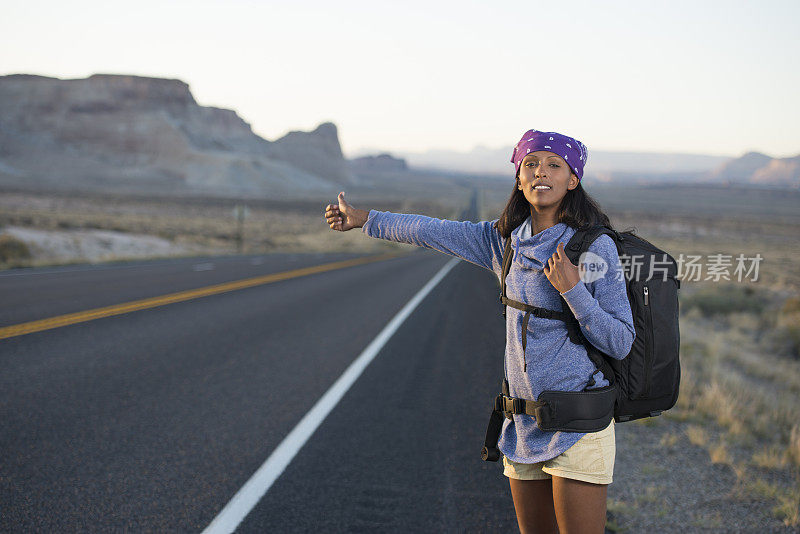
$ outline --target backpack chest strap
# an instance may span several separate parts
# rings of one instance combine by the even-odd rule
[[[504,305],[512,307],[516,309],[530,313],[537,317],[544,318],[561,320],[566,322],[570,316],[566,313],[562,311],[557,311],[533,306],[501,296],[501,301]]]
[[[577,344],[585,344],[586,340],[581,331],[579,324],[572,313],[547,309],[533,306],[501,296],[501,301],[504,306],[509,306],[524,312],[522,328],[522,339],[523,353],[525,352],[527,344],[527,328],[531,314],[537,317],[549,319],[560,320],[565,323],[570,341]],[[562,297],[562,305],[565,304]],[[526,362],[523,369],[526,370]]]

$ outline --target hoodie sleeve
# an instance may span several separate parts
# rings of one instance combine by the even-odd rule
[[[502,244],[500,234],[494,226],[495,221],[476,222],[444,220],[416,214],[401,214],[371,210],[362,231],[371,237],[415,245],[436,250],[462,259],[490,270],[496,270],[502,256]]]
[[[630,352],[635,336],[635,330],[623,272],[616,246],[608,235],[602,234],[590,246],[588,251],[597,255],[605,262],[608,268],[604,275],[597,280],[587,283],[581,280],[571,289],[561,294],[567,302],[579,323],[582,331],[588,341],[601,351],[616,359],[624,359]]]

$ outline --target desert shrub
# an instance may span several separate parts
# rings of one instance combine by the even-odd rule
[[[30,259],[31,255],[30,251],[26,243],[9,234],[0,234],[0,262],[7,263],[16,260]]]
[[[771,342],[770,349],[779,355],[800,358],[800,297],[792,297],[786,300],[776,315],[774,321],[774,326],[771,331],[769,337]]]
[[[696,307],[704,316],[724,316],[736,312],[740,312],[759,314],[768,306],[768,299],[749,286],[722,285],[724,286],[711,286],[700,289],[696,292],[681,299],[681,307],[684,312]]]
[[[711,461],[715,464],[728,464],[732,461],[731,456],[725,444],[720,442],[716,445],[712,447],[709,451]]]
[[[707,431],[703,427],[696,425],[689,425],[685,431],[689,439],[692,444],[697,446],[704,447],[708,444],[709,440],[709,435]]]
[[[797,466],[800,467],[800,425],[796,425],[792,428],[789,443],[787,450],[787,455],[792,462]]]
[[[781,450],[780,447],[773,446],[769,447],[765,446],[753,454],[751,462],[752,461],[753,465],[764,468],[779,469],[784,467],[787,465],[788,457],[788,451]]]
[[[800,358],[800,326],[796,325],[788,325],[784,326],[779,326],[775,331],[773,337],[775,352],[781,355],[796,358]]]
[[[795,296],[787,299],[784,303],[781,309],[781,314],[788,316],[793,315],[795,316],[800,315],[800,297]]]

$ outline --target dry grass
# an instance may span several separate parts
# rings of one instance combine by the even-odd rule
[[[696,408],[704,413],[711,414],[715,417],[718,423],[729,428],[734,435],[738,435],[742,434],[746,431],[741,416],[744,406],[741,397],[736,396],[732,391],[722,386],[718,378],[717,380],[703,386],[700,394],[696,402]]]
[[[710,448],[709,452],[712,463],[717,464],[730,464],[732,460],[731,456],[725,444],[723,443],[718,443]]]
[[[800,467],[800,424],[795,424],[792,428],[787,449],[787,455],[788,457],[794,465]]]
[[[181,245],[206,247],[210,251],[237,252],[238,223],[233,214],[235,205],[246,205],[248,210],[243,226],[241,253],[292,252],[383,252],[389,250],[411,250],[413,246],[366,238],[358,229],[348,232],[332,232],[324,221],[324,202],[296,202],[242,201],[219,199],[138,198],[111,196],[50,196],[42,194],[5,192],[0,197],[0,226],[16,226],[48,230],[99,229],[157,236]],[[358,203],[356,199],[350,199],[358,208],[420,213],[436,217],[454,218],[459,210],[430,200],[409,200],[368,203]],[[0,265],[13,266],[40,265],[36,258],[17,254]]]
[[[607,516],[606,529],[612,532],[625,532],[625,528],[619,525],[618,518],[628,516],[635,512],[636,508],[636,505],[625,501],[612,498],[609,498],[607,502]]]
[[[5,263],[24,261],[31,259],[31,253],[26,243],[7,234],[2,234],[0,237],[0,264]]]
[[[737,491],[742,495],[757,496],[772,502],[771,512],[789,526],[800,526],[797,474],[800,470],[800,381],[800,360],[774,353],[772,332],[764,329],[772,323],[769,317],[795,313],[795,304],[781,292],[765,286],[749,294],[748,298],[758,299],[763,305],[748,307],[749,311],[730,312],[726,308],[727,286],[705,287],[693,295],[715,295],[712,306],[685,306],[681,319],[681,350],[682,372],[681,394],[670,418],[689,422],[686,433],[691,443],[707,450],[712,463],[729,465],[737,475]],[[734,295],[730,302],[742,302],[741,295]]]
[[[667,433],[662,436],[660,442],[661,446],[672,449],[676,446],[680,438],[678,434],[671,433]]]
[[[761,497],[774,502],[772,509],[773,514],[782,521],[787,526],[794,527],[800,525],[800,474],[793,486],[785,487],[759,478],[744,481],[745,492],[751,495]]]
[[[773,507],[773,511],[779,518],[783,520],[785,525],[790,526],[796,526],[800,525],[800,479],[794,488],[787,491],[782,490],[778,493],[777,498],[778,504]]]
[[[702,447],[706,447],[709,442],[709,438],[708,433],[704,428],[694,425],[690,425],[686,430],[687,436],[692,444]]]
[[[690,524],[690,526],[702,529],[719,529],[723,527],[724,521],[721,512],[716,512],[709,515],[706,514],[693,518]]]
[[[644,492],[639,494],[637,498],[637,503],[653,503],[657,502],[661,500],[661,494],[664,489],[656,485],[648,485],[644,490]]]
[[[654,427],[660,425],[660,419],[653,417],[647,417],[645,418],[637,419],[632,421],[632,423],[643,426]]]
[[[680,298],[681,314],[681,391],[676,406],[665,415],[670,419],[686,424],[685,432],[691,443],[704,448],[712,462],[728,465],[736,472],[738,492],[771,501],[771,512],[789,526],[800,526],[798,495],[800,466],[800,252],[800,229],[797,224],[759,222],[750,227],[730,219],[678,221],[670,216],[646,218],[635,214],[625,214],[613,220],[619,229],[627,222],[637,222],[639,233],[677,257],[680,253],[707,256],[714,253],[763,257],[757,281],[683,281]],[[675,438],[665,436],[661,445],[668,446]]]
[[[753,454],[751,462],[754,466],[770,469],[780,469],[786,467],[788,464],[787,452],[776,446],[764,446]]]

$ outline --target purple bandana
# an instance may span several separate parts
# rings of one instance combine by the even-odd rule
[[[554,132],[542,132],[532,129],[525,133],[515,147],[510,161],[515,164],[515,172],[518,173],[522,160],[528,153],[541,150],[546,150],[554,153],[563,158],[578,178],[582,179],[584,167],[588,157],[587,149],[583,143],[573,138]]]

